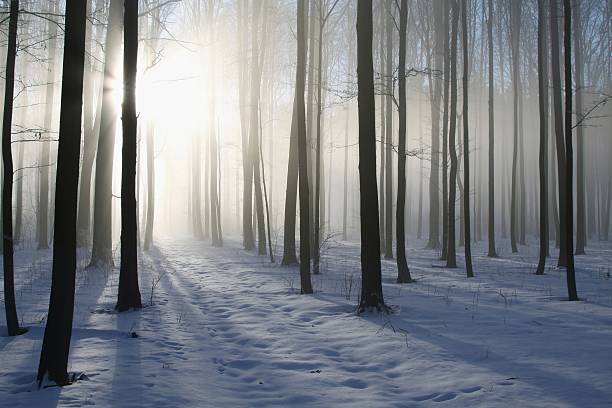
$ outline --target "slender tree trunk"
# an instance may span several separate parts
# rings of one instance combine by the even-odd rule
[[[373,75],[372,38],[372,2],[368,0],[358,0],[357,8],[357,58],[359,123],[359,174],[360,182],[361,254],[362,281],[359,311],[363,312],[371,308],[379,310],[386,309],[383,297],[381,273],[380,248],[380,240],[378,220],[378,203],[376,197],[377,188],[376,177],[376,153],[375,109]]]
[[[13,169],[11,138],[14,94],[15,62],[17,51],[17,31],[19,8],[19,0],[11,0],[10,5],[8,42],[6,58],[5,87],[2,138],[3,180],[2,211],[3,243],[3,266],[4,300],[8,335],[13,336],[22,334],[27,331],[19,327],[16,306],[14,284],[14,263],[13,259],[14,253],[12,205]]]
[[[66,5],[65,22],[65,30],[60,119],[55,206],[55,219],[51,293],[48,314],[37,377],[40,386],[46,377],[60,386],[68,384],[73,380],[68,376],[67,369],[73,317],[76,264],[76,233],[79,165],[81,138],[81,120],[82,112],[86,22],[87,15],[85,2],[68,0]]]
[[[123,0],[110,0],[109,21],[105,48],[106,58],[104,72],[104,88],[103,92],[101,118],[96,161],[95,180],[93,238],[93,242],[91,262],[91,266],[109,266],[113,265],[112,250],[112,180],[117,113],[114,96],[115,81],[118,76],[120,56],[123,12]]]
[[[298,44],[296,76],[297,126],[299,173],[300,228],[300,272],[301,294],[309,294],[313,293],[310,272],[310,226],[309,209],[310,205],[308,175],[307,158],[307,148],[305,106],[304,100],[305,86],[306,62],[306,30],[305,26],[307,5],[305,0],[298,0],[297,7],[297,40]]]
[[[563,112],[561,90],[559,31],[558,25],[559,13],[558,0],[550,0],[550,21],[551,55],[552,81],[555,135],[557,159],[558,173],[559,221],[560,223],[559,234],[559,266],[567,266],[567,249],[568,239],[567,234],[568,228],[566,224],[568,223],[567,192],[566,160],[564,128],[563,127]]]
[[[570,301],[574,301],[578,300],[575,276],[573,230],[573,162],[572,123],[573,110],[572,109],[572,60],[571,47],[572,11],[571,0],[564,0],[564,46],[565,96],[565,142],[566,164],[566,198],[567,220],[566,220],[567,280],[568,296]]]
[[[539,150],[540,203],[540,240],[539,261],[536,273],[538,276],[544,274],[549,247],[548,204],[548,85],[548,50],[545,0],[538,0],[538,74],[539,118],[540,143]]]
[[[449,133],[450,167],[449,190],[448,232],[448,243],[447,268],[457,268],[456,253],[456,221],[455,217],[456,203],[457,175],[457,170],[458,164],[455,138],[456,132],[457,110],[457,51],[458,9],[457,0],[452,0],[452,13],[450,50],[450,76],[451,80],[450,87],[450,116]]]
[[[324,21],[319,17],[319,37],[318,50],[317,89],[317,99],[316,136],[315,159],[315,178],[314,221],[313,252],[313,274],[319,274],[320,270],[320,255],[321,223],[320,219],[321,205],[321,142],[322,97],[323,43],[323,37]],[[319,3],[319,8],[323,5]]]
[[[131,0],[124,0],[124,50],[123,89],[122,121],[123,133],[122,157],[121,212],[121,261],[116,309],[121,312],[133,308],[138,308],[142,307],[138,279],[137,253],[138,249],[137,228],[138,214],[136,202],[137,121],[136,110],[136,82],[138,51],[138,2]]]
[[[585,181],[584,146],[585,141],[584,136],[584,126],[578,125],[576,129],[576,140],[577,144],[576,157],[576,163],[577,167],[576,176],[576,185],[577,189],[576,198],[576,255],[585,255],[585,250],[587,237],[586,224]],[[575,101],[575,113],[577,120],[581,120],[583,113],[583,97],[582,92],[583,86],[583,56],[582,58],[583,47],[581,13],[580,1],[575,1],[573,7],[573,18],[575,65],[575,84],[576,88]],[[570,135],[572,131],[568,131]]]
[[[290,141],[286,191],[285,200],[283,250],[283,254],[282,265],[290,266],[298,264],[296,253],[295,235],[296,219],[297,194],[298,172],[298,160],[297,133],[298,129],[297,116],[297,99],[299,96],[296,91],[294,96],[292,120],[290,134]]]
[[[440,210],[439,195],[439,187],[440,133],[440,107],[442,91],[442,81],[436,80],[434,84],[431,112],[432,123],[431,160],[429,188],[429,237],[427,248],[432,249],[440,249],[439,224],[439,214]],[[442,0],[433,1],[435,41],[434,50],[434,70],[439,71],[443,69],[444,38],[443,27],[443,5]]]
[[[14,243],[19,244],[23,237],[22,231],[23,229],[23,185],[24,173],[23,175],[25,147],[23,143],[19,143],[17,150],[17,167],[12,178],[17,178],[15,197],[15,226],[13,238]],[[27,90],[24,94],[24,105],[28,106],[27,97]],[[26,118],[24,114],[22,123],[26,123]]]
[[[495,130],[494,111],[495,107],[494,100],[494,71],[493,48],[493,0],[488,0],[487,39],[488,37],[488,97],[489,101],[488,112],[489,115],[488,120],[489,143],[488,162],[488,222],[488,257],[497,257],[495,242]]]
[[[395,26],[393,23],[393,8],[395,5],[393,0],[386,0],[386,7],[387,19],[386,26],[386,43],[387,47],[386,58],[386,84],[387,94],[385,98],[386,102],[386,129],[385,133],[386,137],[385,142],[385,215],[385,259],[393,259],[393,240],[392,236],[393,230],[393,158],[392,150],[393,138],[393,109],[392,105],[393,95],[393,30]]]
[[[444,57],[443,62],[444,66],[443,79],[443,84],[444,88],[443,95],[443,120],[442,143],[442,180],[443,184],[442,191],[442,201],[443,205],[442,212],[442,216],[443,220],[442,225],[442,252],[441,259],[446,261],[448,253],[448,214],[449,210],[448,193],[448,171],[449,163],[448,132],[449,126],[448,122],[449,114],[449,93],[450,71],[450,51],[449,34],[450,24],[449,19],[450,5],[450,1],[444,1],[443,34],[444,32]]]
[[[464,143],[463,142],[464,152],[464,210],[465,242],[464,246],[467,277],[473,277],[474,275],[472,266],[471,247],[470,201],[470,173],[469,150],[469,131],[468,108],[469,81],[468,58],[468,42],[467,9],[467,0],[462,0],[462,22],[463,76],[463,115],[462,115]]]
[[[513,141],[512,168],[510,218],[511,241],[512,253],[518,252],[517,244],[518,236],[518,204],[517,181],[518,152],[519,114],[519,99],[520,85],[519,58],[521,7],[521,0],[516,0],[511,3],[511,37],[513,88]]]
[[[398,272],[397,283],[408,283],[412,281],[406,258],[405,238],[405,217],[406,195],[406,39],[408,8],[408,0],[401,0],[400,13],[399,48],[399,58],[398,75],[399,97],[398,152],[398,180],[397,195],[396,218],[397,262]]]

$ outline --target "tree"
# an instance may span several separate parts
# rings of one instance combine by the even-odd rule
[[[401,0],[400,11],[399,54],[398,78],[399,96],[398,153],[398,176],[396,220],[397,262],[398,272],[397,283],[408,283],[412,281],[406,258],[405,249],[405,228],[406,184],[406,39],[408,8],[408,0]]]
[[[9,336],[21,335],[27,331],[20,328],[17,315],[14,286],[14,247],[12,206],[13,186],[13,164],[11,142],[11,136],[13,109],[15,73],[15,62],[17,51],[17,30],[19,10],[19,0],[10,0],[8,46],[6,62],[5,87],[2,138],[3,178],[2,203],[3,251],[3,262],[4,298],[7,328]]]
[[[290,266],[298,264],[296,253],[295,235],[297,196],[298,170],[299,170],[298,160],[297,131],[298,133],[297,112],[297,102],[298,96],[296,91],[294,98],[290,137],[289,158],[288,163],[286,192],[285,198],[284,219],[283,256],[282,265]]]
[[[296,81],[297,123],[299,182],[300,224],[300,270],[301,294],[309,294],[313,293],[310,274],[310,224],[309,209],[310,203],[307,162],[306,124],[304,95],[305,91],[306,59],[306,31],[305,26],[307,5],[305,0],[298,0],[297,7],[297,41],[298,45],[297,56]]]
[[[358,95],[359,147],[360,214],[361,222],[361,258],[362,280],[359,313],[375,307],[378,311],[386,309],[383,297],[381,273],[379,218],[377,194],[376,167],[376,144],[372,44],[372,2],[368,0],[358,0],[357,19],[357,55]]]
[[[68,385],[74,380],[68,376],[67,367],[73,318],[76,263],[76,233],[79,165],[81,138],[81,124],[83,93],[86,21],[86,3],[78,0],[67,0],[66,4],[64,49],[58,153],[56,182],[54,239],[51,294],[48,314],[37,377],[40,387],[45,377],[59,385]]]
[[[585,251],[587,236],[586,228],[585,177],[584,148],[584,127],[581,123],[576,126],[576,140],[577,144],[576,157],[576,185],[577,189],[576,196],[576,255],[584,255]],[[575,114],[577,118],[582,118],[583,114],[583,41],[580,1],[575,1],[573,7],[573,27],[575,68],[574,70],[576,91],[575,96]],[[571,130],[567,130],[569,131],[571,136]]]
[[[443,106],[442,157],[442,178],[443,182],[442,193],[442,200],[443,204],[442,213],[443,218],[442,243],[441,259],[446,260],[448,253],[448,227],[449,217],[448,213],[449,209],[448,192],[449,186],[448,175],[449,159],[448,161],[449,151],[448,141],[449,125],[448,121],[449,117],[449,93],[450,71],[450,57],[449,22],[450,1],[444,1],[444,18],[443,22],[444,44],[444,57],[443,62],[444,66],[443,79],[444,88],[443,95]]]
[[[41,145],[40,153],[39,186],[37,213],[37,233],[38,249],[47,249],[49,242],[48,232],[49,198],[49,163],[50,149],[49,142],[45,141]],[[49,20],[47,28],[50,42],[48,50],[48,61],[47,82],[45,100],[45,106],[44,127],[48,132],[51,128],[51,124],[53,114],[55,87],[54,80],[55,74],[57,39],[57,25],[54,21]],[[55,2],[50,2],[48,11],[55,14],[57,6]]]
[[[573,153],[572,130],[572,117],[573,113],[572,108],[572,58],[571,49],[572,9],[571,0],[564,0],[563,4],[564,8],[564,55],[565,87],[565,143],[566,165],[566,197],[565,195],[567,213],[566,228],[567,271],[566,276],[567,280],[568,296],[570,301],[577,301],[578,299],[576,284],[573,248],[574,247],[573,238]]]
[[[488,108],[489,122],[489,134],[488,169],[489,173],[488,188],[488,257],[497,257],[495,242],[495,156],[495,133],[494,128],[495,124],[494,117],[494,111],[495,107],[494,100],[494,71],[493,48],[493,0],[488,0],[488,14],[487,25],[488,47],[488,92],[489,104]]]
[[[138,250],[137,227],[138,214],[136,200],[137,119],[136,112],[136,82],[138,47],[138,2],[131,0],[125,0],[124,5],[124,91],[122,109],[123,142],[122,149],[121,217],[121,260],[118,293],[118,300],[115,308],[120,312],[133,308],[141,308],[141,299],[138,282],[137,250]]]
[[[105,52],[104,82],[103,86],[102,107],[96,160],[94,206],[93,239],[91,266],[109,266],[113,264],[112,253],[112,184],[113,162],[117,114],[113,93],[116,85],[119,69],[123,12],[123,5],[122,0],[110,0],[109,15]]]
[[[519,63],[520,26],[521,0],[516,0],[511,3],[511,11],[510,15],[511,23],[511,39],[513,87],[513,142],[512,165],[511,196],[510,222],[511,236],[511,245],[513,254],[518,252],[517,243],[518,212],[517,205],[517,161],[518,155],[519,111],[520,78]]]
[[[432,132],[431,135],[431,161],[429,187],[430,206],[429,217],[429,240],[427,246],[430,249],[438,249],[440,246],[439,231],[439,213],[440,209],[439,200],[439,170],[440,150],[439,146],[440,142],[440,107],[443,81],[435,81],[431,103]],[[433,3],[434,15],[434,30],[435,34],[434,53],[434,70],[439,71],[443,69],[444,36],[443,29],[443,5],[441,0],[435,0]]]
[[[457,51],[458,9],[457,0],[452,0],[451,38],[450,55],[450,76],[451,80],[450,89],[450,113],[449,134],[448,139],[450,155],[449,192],[448,225],[448,241],[447,268],[457,268],[456,253],[456,222],[455,218],[456,202],[457,176],[458,164],[455,137],[456,132],[457,110]]]
[[[385,150],[385,186],[384,184],[385,196],[384,202],[385,208],[384,246],[385,254],[385,259],[393,259],[393,242],[392,238],[393,228],[392,224],[393,212],[393,157],[392,153],[393,137],[393,66],[393,30],[394,26],[393,4],[393,0],[386,0],[385,8],[388,15],[385,20],[386,40],[387,49],[386,52],[386,79],[385,112],[386,116],[385,121],[385,142],[383,147]]]
[[[538,0],[538,72],[539,124],[540,137],[539,158],[540,198],[540,244],[539,261],[536,273],[538,276],[544,274],[545,266],[549,248],[548,203],[548,99],[548,50],[545,0]]]
[[[334,0],[329,9],[326,2],[319,5],[319,31],[318,38],[319,38],[318,51],[317,106],[316,131],[315,170],[315,191],[314,228],[313,253],[313,273],[318,275],[320,266],[320,248],[321,222],[320,218],[321,202],[321,130],[322,108],[322,101],[323,41],[324,29],[327,22],[339,0]]]
[[[565,140],[563,122],[563,111],[561,91],[560,56],[558,20],[559,9],[557,0],[550,0],[550,25],[551,59],[552,85],[555,138],[557,157],[558,178],[559,216],[560,227],[559,230],[559,266],[567,266],[567,250],[568,238],[566,234],[568,229],[566,224],[568,217],[566,182],[567,180],[566,171],[567,167],[566,163]]]
[[[463,143],[464,152],[463,156],[464,160],[464,221],[465,233],[464,231],[465,241],[464,246],[467,277],[474,277],[472,264],[471,251],[470,196],[470,174],[469,151],[469,123],[468,119],[469,107],[468,103],[469,85],[468,54],[467,2],[467,0],[462,0],[462,30],[463,70],[463,113],[462,117],[464,142]]]

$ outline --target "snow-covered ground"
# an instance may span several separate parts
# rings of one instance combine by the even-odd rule
[[[119,407],[288,407],[292,406],[401,407],[441,406],[520,407],[612,407],[612,246],[593,242],[589,255],[577,258],[580,302],[566,302],[565,271],[551,267],[545,276],[534,276],[537,253],[535,242],[515,256],[505,251],[500,259],[486,259],[484,243],[474,248],[476,278],[467,280],[463,269],[445,270],[434,252],[420,249],[425,243],[412,240],[408,256],[415,284],[396,285],[394,261],[383,261],[385,301],[395,309],[394,314],[354,314],[359,288],[359,247],[355,244],[335,243],[325,251],[321,275],[313,277],[314,296],[299,295],[298,269],[269,264],[268,259],[240,250],[239,240],[229,240],[222,249],[188,239],[162,240],[153,251],[141,255],[141,290],[145,309],[121,314],[112,313],[118,281],[118,271],[79,270],[70,370],[87,374],[87,379],[68,387],[37,390],[34,382],[47,308],[50,282],[50,252],[17,252],[17,299],[20,318],[30,332],[18,338],[7,338],[2,307],[0,324],[0,407],[86,406]]]

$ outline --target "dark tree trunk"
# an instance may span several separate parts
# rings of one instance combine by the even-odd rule
[[[304,95],[305,91],[306,57],[306,39],[305,18],[307,5],[305,0],[298,0],[297,7],[297,36],[298,48],[297,57],[296,80],[297,120],[297,128],[299,171],[299,190],[300,212],[300,270],[301,294],[309,294],[313,293],[310,272],[310,204],[307,159],[306,125]]]
[[[540,238],[539,261],[536,273],[538,276],[544,274],[549,247],[548,204],[548,85],[548,50],[545,0],[538,0],[538,74],[539,118],[540,143],[539,150],[540,203]]]
[[[393,95],[393,39],[394,19],[393,8],[395,5],[393,0],[386,0],[386,11],[387,15],[385,27],[386,29],[386,44],[387,48],[386,55],[386,86],[387,94],[385,98],[386,106],[385,111],[386,115],[385,126],[386,124],[385,137],[385,187],[385,199],[384,203],[385,207],[385,242],[384,246],[385,250],[385,259],[393,259],[393,242],[392,238],[393,228],[393,156],[392,152],[393,136],[393,109],[392,105]]]
[[[558,23],[559,15],[558,0],[550,0],[550,21],[551,55],[552,83],[553,97],[554,123],[557,159],[558,173],[559,221],[560,225],[559,232],[559,259],[558,264],[560,267],[567,266],[567,246],[568,242],[567,231],[568,214],[567,201],[567,180],[566,171],[567,167],[566,163],[565,140],[563,124],[563,113],[561,89],[560,59],[559,32]]]
[[[444,35],[444,61],[443,84],[444,88],[443,93],[443,120],[442,143],[442,201],[443,205],[442,212],[443,221],[442,222],[442,250],[441,259],[446,261],[448,253],[448,214],[449,210],[448,193],[448,171],[449,163],[448,132],[449,126],[448,122],[449,114],[449,93],[450,71],[450,63],[449,22],[450,2],[445,0],[444,5],[444,20],[443,18],[444,27],[443,31]]]
[[[91,266],[109,266],[113,265],[112,250],[112,181],[117,113],[113,94],[116,80],[118,76],[121,47],[123,5],[122,0],[111,0],[109,11],[109,21],[105,49],[106,55],[100,128],[96,160],[94,204],[93,243],[91,262]]]
[[[66,5],[65,22],[65,32],[59,137],[56,184],[52,280],[49,309],[37,377],[40,386],[46,377],[59,385],[65,385],[71,382],[67,372],[67,367],[73,318],[76,263],[76,234],[79,164],[81,140],[81,120],[82,112],[86,22],[87,17],[85,1],[68,0]]]
[[[98,75],[94,67],[95,61],[93,55],[99,55],[94,52],[94,41],[90,40],[93,33],[93,24],[90,23],[86,35],[86,44],[90,57],[86,58],[84,92],[84,131],[83,154],[81,169],[77,221],[77,245],[84,246],[90,244],[91,234],[91,191],[92,173],[98,139],[100,124],[101,103],[103,88],[103,81],[101,81],[94,90],[94,75]],[[96,6],[95,11],[100,12],[103,8],[103,0],[96,0]],[[93,110],[94,104],[94,92],[97,102],[98,100],[96,111]],[[103,28],[98,25],[96,32],[100,34]],[[90,2],[87,2],[88,8],[88,16],[90,13]]]
[[[456,136],[457,106],[457,51],[458,11],[457,0],[452,0],[452,7],[451,37],[450,46],[450,111],[449,136],[448,140],[450,153],[449,196],[448,223],[448,243],[447,268],[457,268],[456,253],[456,221],[455,219],[456,207],[457,176],[458,164],[455,137]]]
[[[359,166],[360,184],[361,254],[362,282],[359,309],[360,313],[373,307],[379,310],[386,309],[383,297],[382,286],[380,252],[379,216],[377,196],[376,165],[375,105],[374,98],[372,43],[372,2],[368,0],[358,0],[357,9],[357,56],[359,126]]]
[[[122,149],[121,217],[121,262],[116,309],[121,312],[133,308],[141,308],[141,301],[138,280],[137,252],[138,250],[137,227],[138,214],[136,202],[137,121],[136,110],[136,83],[138,51],[138,2],[131,0],[124,0],[124,67],[123,74],[124,89],[122,111],[123,142]]]
[[[488,250],[488,257],[497,257],[495,241],[495,130],[494,111],[495,107],[494,102],[494,77],[493,42],[493,0],[488,0],[488,13],[487,26],[488,48],[488,97],[489,101],[488,112],[489,139],[488,164]]]
[[[577,189],[576,196],[576,255],[585,255],[585,250],[587,237],[586,226],[585,188],[584,137],[584,128],[581,124],[576,127],[576,140],[577,144],[576,157],[576,185]],[[580,1],[575,1],[573,7],[573,16],[575,71],[575,84],[576,88],[575,101],[575,114],[578,119],[582,118],[583,112],[583,98],[582,94],[583,84],[583,46]],[[572,131],[568,131],[570,135]]]
[[[516,0],[511,3],[511,39],[512,65],[513,103],[513,144],[512,167],[510,216],[511,219],[510,224],[511,245],[513,254],[518,252],[517,243],[518,237],[517,235],[518,220],[517,173],[518,158],[519,108],[520,76],[519,67],[520,63],[519,59],[521,7],[521,0]]]
[[[252,42],[251,81],[250,106],[251,110],[250,119],[249,143],[250,155],[250,163],[252,174],[252,183],[254,187],[255,206],[258,238],[258,252],[260,256],[266,254],[266,227],[264,217],[263,199],[259,159],[260,132],[259,111],[261,79],[262,69],[259,55],[260,53],[258,28],[261,14],[261,4],[257,3],[254,8],[253,19]],[[260,37],[265,38],[264,34]]]
[[[462,34],[463,64],[463,115],[462,115],[464,143],[463,142],[464,154],[464,209],[464,226],[465,230],[464,234],[465,240],[464,246],[467,277],[474,277],[472,265],[471,245],[470,200],[470,173],[469,150],[469,135],[468,104],[469,82],[468,59],[468,37],[467,14],[467,0],[462,0]]]
[[[440,107],[442,91],[442,82],[438,80],[434,80],[434,85],[431,110],[432,125],[431,144],[431,161],[429,187],[429,237],[427,248],[432,249],[440,249],[439,224],[439,214],[440,210],[439,197],[439,170],[440,150],[439,146],[440,142]],[[434,16],[434,30],[435,34],[434,57],[434,70],[439,71],[443,70],[443,54],[444,50],[443,25],[443,5],[441,0],[436,0],[433,2]]]
[[[317,79],[316,130],[315,165],[315,187],[314,210],[313,259],[313,274],[319,274],[320,270],[320,261],[321,217],[321,138],[322,98],[323,42],[323,37],[324,21],[319,17],[319,26],[318,59]],[[321,10],[320,8],[319,12],[321,17]],[[323,6],[320,3],[319,7]]]
[[[298,125],[297,120],[297,99],[300,95],[294,94],[293,110],[290,134],[290,141],[285,202],[283,240],[284,243],[282,265],[290,266],[298,264],[296,253],[295,233],[296,223],[297,190],[298,176],[298,162],[297,129]]]
[[[49,245],[48,222],[49,224],[49,173],[50,141],[44,141],[40,149],[39,176],[39,186],[37,212],[37,235],[38,249],[48,249]],[[56,55],[57,42],[56,38],[57,32],[57,26],[54,21],[49,21],[48,26],[48,33],[50,40],[48,51],[48,61],[47,82],[45,100],[45,106],[44,127],[47,131],[51,131],[53,113],[55,89],[54,79],[55,77]],[[49,13],[56,13],[56,7],[55,3],[51,3],[49,7]]]
[[[412,281],[406,259],[405,236],[405,217],[406,195],[406,39],[408,8],[408,0],[401,0],[400,13],[399,50],[398,82],[399,90],[399,113],[398,146],[398,180],[397,195],[396,218],[397,262],[398,272],[397,283],[408,283]]]
[[[8,336],[15,336],[25,333],[25,330],[20,328],[17,315],[14,286],[14,263],[13,259],[14,253],[12,204],[13,170],[11,139],[14,93],[15,63],[17,47],[17,32],[19,5],[19,0],[11,0],[10,7],[8,42],[6,58],[5,89],[2,136],[3,178],[2,211],[3,243],[3,267],[4,299]]]
[[[570,301],[574,301],[578,300],[575,275],[573,232],[573,158],[572,131],[572,117],[573,113],[572,108],[572,62],[571,47],[572,11],[571,0],[564,0],[564,55],[565,87],[565,142],[566,164],[566,204],[567,214],[566,225],[567,275],[566,273],[567,280],[568,296]]]

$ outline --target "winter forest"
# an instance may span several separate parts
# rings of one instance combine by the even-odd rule
[[[2,284],[0,328],[0,407],[432,407],[604,407],[612,405],[612,245],[610,238],[612,182],[612,0],[0,0],[0,51]]]

